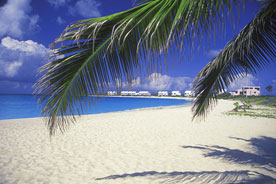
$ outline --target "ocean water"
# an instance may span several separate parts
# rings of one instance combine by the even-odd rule
[[[91,107],[83,114],[95,114],[111,112],[129,110],[141,108],[155,107],[164,106],[168,106],[183,105],[191,102],[183,99],[172,99],[148,98],[118,97],[103,97],[105,98],[100,98],[100,102],[95,105],[91,105]],[[0,95],[0,120],[7,119],[29,118],[34,117],[40,117],[40,113],[41,109],[37,104],[37,99],[30,95]],[[89,97],[92,98],[94,97]]]

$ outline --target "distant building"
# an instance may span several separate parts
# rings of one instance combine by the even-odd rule
[[[141,96],[151,96],[151,93],[148,91],[139,91],[138,95]]]
[[[129,91],[121,91],[121,96],[128,96],[129,95]]]
[[[138,96],[138,93],[135,91],[129,91],[129,95],[132,96]]]
[[[122,91],[121,94],[121,96],[136,96],[139,94],[135,92],[137,91]]]
[[[241,89],[237,89],[239,90],[233,91],[230,92],[231,96],[238,96],[243,95],[243,93]]]
[[[242,95],[249,96],[260,96],[260,86],[243,86],[242,89],[239,89],[235,91],[230,92],[231,95],[234,96],[238,96]]]
[[[260,86],[243,86],[242,89],[243,95],[250,96],[260,96]]]
[[[184,96],[188,97],[192,97],[195,96],[194,92],[190,90],[186,90],[184,93]]]
[[[168,96],[168,91],[159,91],[158,94],[158,96]]]
[[[172,91],[171,96],[181,96],[181,92],[179,91]]]
[[[113,96],[117,95],[117,92],[115,91],[108,91],[107,94],[109,96]]]

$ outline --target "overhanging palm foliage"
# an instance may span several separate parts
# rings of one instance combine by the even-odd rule
[[[60,37],[55,42],[58,46],[53,56],[54,60],[42,67],[41,71],[46,72],[40,80],[35,84],[35,93],[43,94],[40,98],[40,103],[44,103],[42,115],[46,117],[50,134],[54,134],[57,129],[62,131],[66,130],[71,122],[74,122],[74,113],[82,114],[82,109],[90,103],[88,95],[93,94],[101,94],[105,92],[112,83],[120,87],[120,81],[124,79],[130,83],[137,75],[146,74],[157,71],[161,69],[160,58],[163,54],[167,60],[167,54],[177,51],[181,52],[183,48],[192,46],[195,38],[199,40],[210,33],[223,23],[222,14],[224,14],[226,9],[231,13],[231,7],[235,1],[223,0],[214,0],[210,1],[202,0],[141,0],[137,2],[137,6],[127,11],[104,17],[83,20],[70,25]],[[198,76],[196,83],[196,90],[199,94],[194,108],[197,115],[201,115],[205,113],[213,93],[217,92],[225,82],[226,83],[232,79],[234,72],[220,65],[228,65],[235,62],[232,58],[244,59],[239,57],[243,54],[232,54],[231,62],[224,61],[225,57],[230,58],[230,51],[221,53],[216,61],[209,64],[205,68]],[[229,73],[229,75],[220,75],[213,76],[208,68],[219,68],[220,72]],[[263,62],[258,59],[264,59],[258,56],[256,60],[248,65],[258,65]],[[253,25],[259,25],[258,22],[267,22],[264,18],[269,15],[264,15]],[[274,34],[270,33],[265,38],[274,41]],[[237,48],[236,53],[251,51]],[[87,97],[88,100],[82,101],[82,97]],[[252,58],[256,58],[256,54],[252,54]],[[214,63],[218,63],[216,67],[212,67]],[[207,85],[209,78],[211,87]],[[240,66],[237,60],[235,65]],[[218,83],[217,80],[222,80],[222,83]],[[75,108],[80,106],[80,110]],[[260,50],[264,48],[268,47],[261,47]]]
[[[193,108],[194,112],[194,116],[205,117],[209,108],[216,100],[216,95],[224,90],[231,82],[240,77],[242,73],[255,73],[260,70],[266,65],[275,61],[276,57],[276,1],[268,1],[253,20],[249,24],[245,26],[237,36],[233,38],[219,54],[199,72],[194,82],[194,88],[197,96]]]
[[[167,56],[168,52],[181,51],[185,44],[192,45],[194,38],[199,37],[215,28],[216,21],[222,22],[219,16],[223,14],[225,8],[231,9],[231,4],[226,0],[215,0],[211,1],[201,0],[143,0],[137,2],[139,5],[129,10],[109,16],[79,21],[69,26],[62,35],[58,38],[54,44],[60,44],[53,57],[53,61],[42,67],[41,72],[46,72],[40,80],[35,84],[35,93],[43,94],[40,98],[40,103],[45,103],[41,114],[46,117],[50,134],[54,134],[57,129],[64,131],[72,121],[74,123],[74,113],[82,113],[82,109],[75,109],[75,107],[86,107],[87,103],[89,104],[89,98],[85,101],[81,101],[83,96],[87,97],[91,94],[100,94],[107,90],[109,85],[123,79],[131,82],[137,74],[147,74],[160,69],[160,55]],[[58,59],[54,58],[63,55],[66,57]]]

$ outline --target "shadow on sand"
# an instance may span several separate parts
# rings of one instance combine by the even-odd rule
[[[244,183],[242,184],[261,183],[263,184],[268,183],[274,183],[275,180],[271,177],[259,173],[246,170],[242,170],[240,171],[229,171],[221,172],[213,171],[191,172],[162,172],[150,171],[133,173],[129,174],[117,175],[111,175],[106,177],[100,178],[95,179],[98,180],[106,180],[123,179],[131,177],[148,177],[155,183],[175,184],[178,183],[194,183],[198,184],[215,183]]]
[[[242,170],[238,171],[228,171],[220,172],[216,171],[186,172],[164,172],[150,171],[140,172],[118,175],[112,175],[95,179],[98,180],[108,180],[123,179],[133,177],[147,177],[156,183],[166,183],[170,184],[175,183],[244,183],[269,183],[276,184],[276,173],[274,178],[270,176],[254,171],[247,170]],[[230,137],[231,139],[235,139],[239,141],[244,141],[248,143],[254,149],[254,153],[236,149],[232,149],[216,145],[210,146],[206,145],[194,146],[182,146],[183,148],[188,149],[199,149],[205,152],[204,155],[206,157],[211,157],[217,159],[222,159],[231,162],[241,164],[249,164],[254,167],[273,173],[275,173],[276,165],[276,139],[268,137],[253,138],[249,140],[244,139],[235,137]]]
[[[218,159],[222,159],[226,160],[230,162],[241,164],[250,164],[250,165],[255,167],[264,169],[271,172],[275,172],[276,166],[276,139],[268,137],[253,138],[249,140],[243,139],[242,138],[230,137],[231,139],[235,139],[240,141],[244,141],[248,143],[252,148],[254,152],[246,152],[242,150],[236,149],[231,149],[226,147],[215,145],[210,146],[206,145],[194,146],[183,146],[183,148],[190,148],[203,150],[205,152],[204,155],[206,157],[210,157]]]

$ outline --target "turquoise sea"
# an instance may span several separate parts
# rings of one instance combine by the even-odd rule
[[[100,102],[95,105],[96,106],[92,105],[84,114],[95,114],[111,112],[128,110],[151,107],[168,106],[183,105],[191,102],[183,99],[175,99],[145,98],[123,97],[103,97],[105,98],[100,98]],[[40,113],[41,109],[37,104],[37,98],[31,95],[0,95],[0,120],[7,119],[27,118],[36,117],[40,117]],[[92,98],[94,97],[89,97]]]

